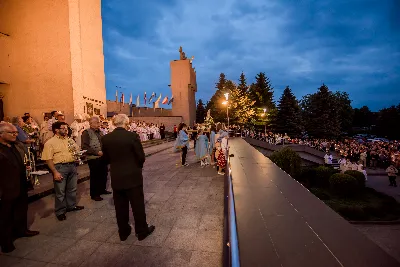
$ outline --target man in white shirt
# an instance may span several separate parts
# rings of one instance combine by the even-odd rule
[[[326,153],[324,157],[325,163],[325,164],[330,165],[332,164],[332,160],[333,158],[331,154],[329,153],[331,152],[327,152],[327,155]]]

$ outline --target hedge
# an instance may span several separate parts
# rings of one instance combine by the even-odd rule
[[[359,184],[357,180],[357,179],[350,175],[346,174],[337,173],[332,175],[329,179],[330,188],[337,194],[340,195],[347,197],[352,197],[358,194],[359,190]]]
[[[359,171],[355,170],[348,170],[343,173],[346,174],[353,176],[357,181],[359,185],[360,189],[364,189],[365,187],[365,177],[363,173]]]

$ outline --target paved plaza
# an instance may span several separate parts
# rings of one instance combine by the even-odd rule
[[[223,232],[223,195],[224,177],[216,174],[216,170],[211,167],[201,168],[199,163],[195,163],[193,150],[189,151],[188,159],[191,164],[187,167],[178,166],[180,154],[173,152],[169,149],[146,158],[144,170],[144,187],[148,222],[156,226],[155,232],[143,241],[139,242],[133,234],[125,241],[121,242],[118,235],[112,196],[105,196],[103,201],[95,202],[90,199],[89,192],[89,181],[82,183],[78,185],[79,205],[85,205],[83,212],[67,213],[67,221],[58,222],[53,212],[54,198],[53,194],[29,204],[29,222],[31,230],[39,230],[41,235],[31,238],[25,238],[19,239],[15,242],[16,250],[8,255],[0,255],[0,266],[30,266],[145,266],[222,266]]]

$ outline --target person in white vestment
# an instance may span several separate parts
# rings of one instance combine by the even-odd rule
[[[75,119],[70,126],[72,130],[72,134],[71,136],[80,148],[81,146],[81,136],[84,129],[84,127],[82,121],[82,115],[78,114],[74,115]]]

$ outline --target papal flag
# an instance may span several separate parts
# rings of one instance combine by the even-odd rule
[[[138,95],[137,98],[136,103],[136,107],[140,107],[140,95]]]
[[[168,102],[168,97],[167,96],[163,99],[162,104],[167,104]]]

